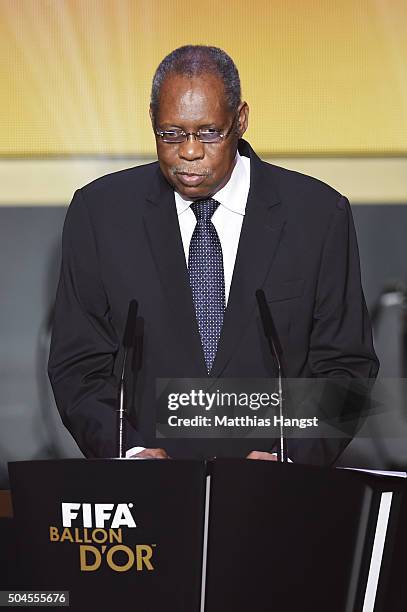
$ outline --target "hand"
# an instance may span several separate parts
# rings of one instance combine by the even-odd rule
[[[132,458],[143,458],[164,459],[168,459],[170,458],[165,450],[161,448],[147,448],[130,457]]]
[[[246,458],[249,459],[261,460],[272,461],[277,461],[278,459],[276,454],[272,454],[267,452],[259,451],[251,451],[247,456]]]

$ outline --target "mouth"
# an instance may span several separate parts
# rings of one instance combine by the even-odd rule
[[[181,183],[186,186],[195,187],[200,185],[205,179],[207,175],[205,174],[185,173],[181,172],[177,172],[176,175]]]

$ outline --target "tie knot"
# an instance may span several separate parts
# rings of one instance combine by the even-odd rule
[[[196,217],[197,221],[209,221],[218,207],[220,203],[212,198],[202,200],[198,200],[192,203],[191,207]]]

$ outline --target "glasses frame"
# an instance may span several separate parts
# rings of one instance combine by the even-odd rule
[[[196,132],[186,132],[183,130],[181,130],[182,134],[179,136],[183,136],[183,140],[175,142],[168,141],[163,138],[165,132],[170,130],[163,130],[159,128],[155,127],[154,130],[156,136],[160,137],[162,142],[166,144],[182,144],[187,141],[190,136],[193,136],[197,140],[203,144],[221,144],[231,133],[235,125],[238,115],[237,113],[232,121],[231,125],[227,131],[219,131],[219,135],[220,139],[212,142],[207,142],[200,140],[200,129]]]

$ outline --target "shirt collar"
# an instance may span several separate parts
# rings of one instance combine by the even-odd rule
[[[245,210],[250,183],[250,160],[246,157],[244,161],[237,151],[236,158],[236,162],[229,180],[226,185],[213,196],[223,206],[229,210],[243,216],[245,214]],[[176,192],[174,192],[177,212],[178,216],[190,207],[192,201],[185,200]],[[248,163],[243,163],[247,160]]]

